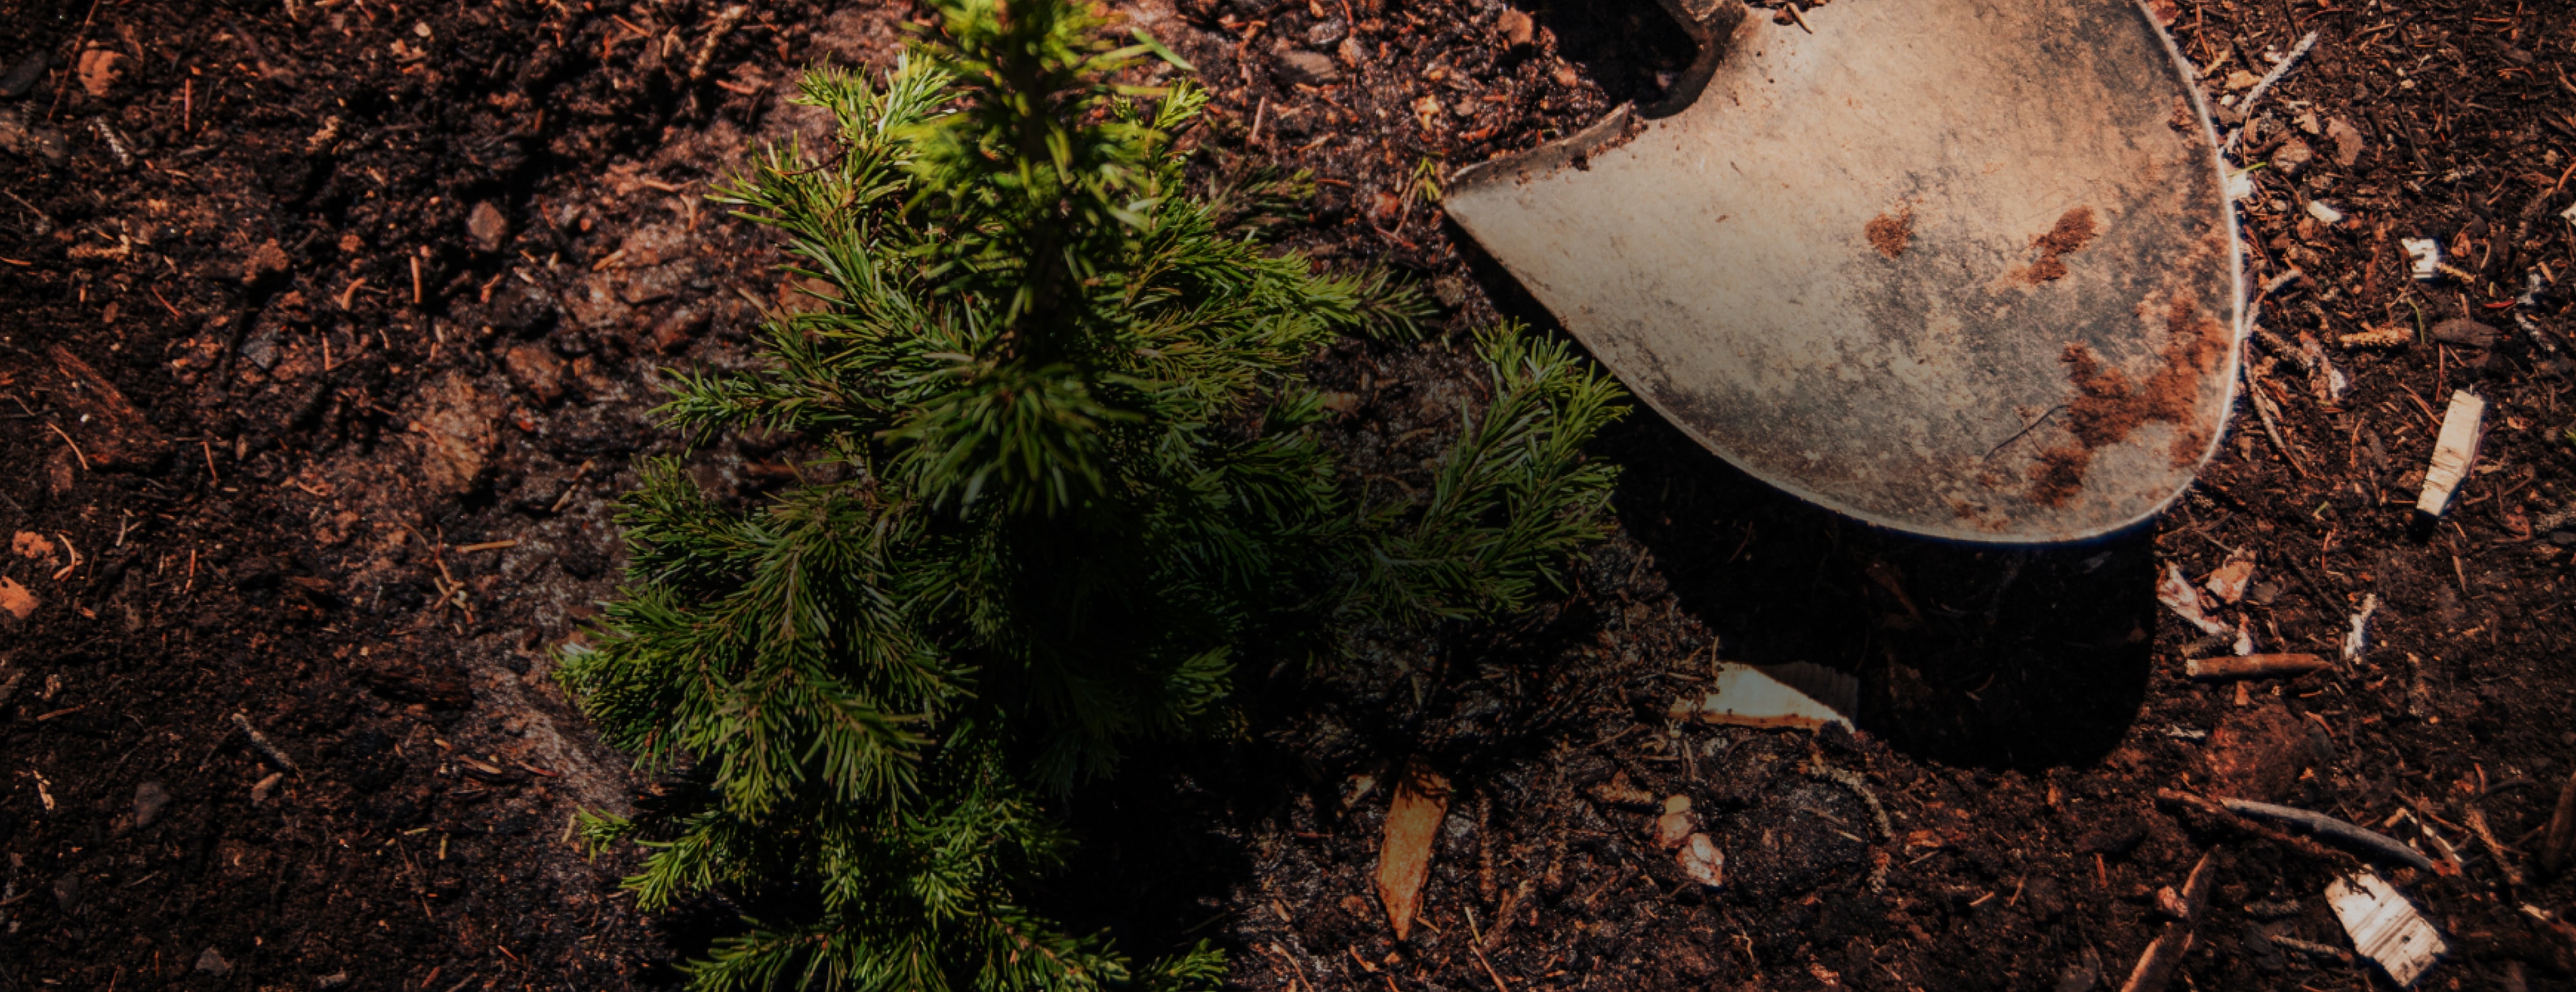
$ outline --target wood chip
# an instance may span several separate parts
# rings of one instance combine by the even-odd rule
[[[1449,782],[1419,757],[1413,757],[1401,768],[1386,820],[1375,879],[1378,892],[1398,942],[1406,940],[1420,906],[1420,894],[1430,866],[1432,851],[1452,793]]]
[[[2452,497],[2477,455],[2485,400],[2465,391],[2455,391],[2443,418],[2439,436],[2416,508],[2419,513],[2431,517],[2441,517],[2446,511]]]
[[[2202,608],[2199,590],[2185,576],[2179,564],[2168,562],[2163,576],[2156,588],[2158,600],[2182,618],[2206,634],[2225,635],[2234,633],[2234,628],[2210,617]]]
[[[22,620],[31,615],[38,606],[38,601],[27,589],[8,577],[0,576],[0,610]]]
[[[2203,585],[2225,603],[2234,604],[2241,601],[2255,571],[2255,564],[2251,557],[2239,552],[2210,574]]]
[[[1694,719],[1711,724],[1765,728],[1817,729],[1835,723],[1848,729],[1853,725],[1843,711],[1856,707],[1857,683],[1850,675],[1807,662],[1761,667],[1731,664],[1720,666],[1714,689],[1698,700],[1678,699],[1668,708],[1668,716],[1676,720]]]
[[[2379,963],[2400,986],[2411,985],[2449,949],[2437,931],[2420,915],[2411,902],[2375,873],[2366,871],[2331,881],[2325,891],[2328,901],[2359,951]]]

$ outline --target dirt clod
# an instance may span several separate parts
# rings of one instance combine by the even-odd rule
[[[477,250],[486,253],[499,252],[509,233],[508,221],[490,201],[480,201],[469,211],[466,221],[468,235]]]

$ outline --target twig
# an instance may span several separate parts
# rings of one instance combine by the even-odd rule
[[[45,425],[63,439],[75,455],[84,471],[92,471],[91,467],[73,439],[58,426],[49,421]]]
[[[2251,363],[2240,360],[2240,372],[2249,399],[2252,403],[2267,437],[2285,461],[2302,479],[2311,477],[2308,470],[2297,457],[2281,436],[2275,422],[2269,397],[2262,393],[2251,369]]]
[[[2163,931],[2141,956],[2120,992],[2159,992],[2169,980],[2191,943],[2192,930],[2207,903],[2209,892],[2214,886],[2214,861],[2219,853],[2214,849],[2201,857],[2189,874],[2182,891],[2184,916],[2167,924]]]
[[[231,716],[231,721],[244,733],[251,744],[266,757],[279,765],[297,773],[301,777],[300,768],[277,746],[252,726],[247,716],[239,711]]]
[[[2221,799],[2223,807],[2233,813],[2283,822],[2307,831],[2320,837],[2345,843],[2425,871],[2434,870],[2433,862],[2421,853],[2389,837],[2331,816],[2285,806],[2234,799]]]
[[[2494,835],[2481,809],[2471,804],[2467,809],[2464,817],[2470,830],[2495,858],[2498,866],[2505,875],[2508,884],[2519,887],[2525,883],[2524,877],[2505,848]]]
[[[2281,653],[2185,660],[2187,677],[2200,680],[2220,680],[2289,677],[2330,668],[2330,664],[2324,656],[2302,653]]]
[[[2272,86],[2287,74],[2314,46],[2319,38],[2319,32],[2312,31],[2297,43],[2284,59],[2258,81],[2239,104],[2237,110],[2247,118],[2249,127],[2254,109]],[[2222,153],[2232,156],[2238,143],[2248,127],[2239,127],[2230,137]]]

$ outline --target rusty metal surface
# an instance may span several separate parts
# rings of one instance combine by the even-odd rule
[[[2043,542],[2094,537],[2148,518],[2177,496],[2216,445],[2232,399],[2243,292],[2234,224],[2206,110],[2165,34],[2137,7],[2112,0],[1842,0],[1804,12],[1812,33],[1762,17],[1702,20],[1726,25],[1714,73],[1687,108],[1653,121],[1622,112],[1568,140],[1461,172],[1446,198],[1449,213],[1646,402],[1729,462],[1799,496],[1880,525],[1969,541]]]

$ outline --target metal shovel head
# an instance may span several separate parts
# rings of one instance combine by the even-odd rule
[[[1802,12],[1803,26],[1666,0],[1710,47],[1684,83],[1706,80],[1678,113],[1650,121],[1623,109],[1581,135],[1461,171],[1445,203],[1460,224],[1650,406],[1738,467],[1789,492],[1875,524],[1934,536],[2004,542],[2070,541],[2114,531],[2154,515],[2187,485],[2216,444],[2233,396],[2242,281],[2235,229],[2206,108],[2170,40],[2142,9],[2114,0],[1840,0]]]

